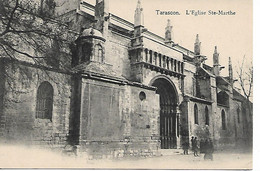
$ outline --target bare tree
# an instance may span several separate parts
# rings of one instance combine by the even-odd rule
[[[246,59],[245,54],[242,61],[242,62],[239,66],[238,64],[239,67],[237,71],[238,78],[238,82],[242,90],[242,92],[246,100],[245,101],[243,109],[243,119],[244,119],[246,124],[244,124],[243,128],[248,138],[247,144],[252,145],[252,140],[253,124],[252,119],[253,121],[252,115],[253,117],[253,108],[251,100],[252,100],[253,92],[253,68],[252,61],[246,61]]]
[[[12,62],[24,62],[36,65],[46,74],[48,74],[45,68],[53,68],[65,71],[70,71],[71,61],[70,43],[75,39],[75,34],[69,30],[68,26],[62,22],[57,20],[54,11],[56,5],[54,0],[0,0],[0,57]],[[18,94],[27,93],[20,89],[14,84],[30,78],[31,73],[27,68],[21,65],[13,65],[11,69],[7,70],[2,68],[0,71],[3,75],[10,91],[14,94]],[[10,72],[18,71],[23,78],[18,79],[16,75]],[[54,79],[49,76],[49,78],[58,83],[59,81]],[[38,70],[36,71],[39,76]],[[13,98],[14,100],[19,98]]]
[[[64,60],[61,62],[60,56],[69,57],[68,52],[65,47],[71,42],[68,27],[62,23],[57,21],[53,19],[54,15],[55,2],[52,0],[40,0],[40,2],[32,0],[0,0],[0,57],[7,57],[13,60],[20,60],[32,62],[36,64],[40,65],[44,64],[43,60],[44,61],[53,66],[58,65],[64,69],[69,66],[65,62],[70,60]]]
[[[246,59],[244,54],[244,56],[242,62],[239,66],[237,73],[238,77],[238,82],[242,90],[243,95],[246,97],[247,101],[251,101],[253,93],[253,66],[251,61],[250,64],[246,64],[245,61]]]

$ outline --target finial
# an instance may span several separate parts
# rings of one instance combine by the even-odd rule
[[[214,53],[218,53],[217,50],[217,46],[215,46],[215,48]]]
[[[171,27],[171,20],[169,18],[167,21],[167,26],[170,27]]]
[[[165,41],[168,42],[168,41],[172,41],[172,31],[173,25],[172,27],[171,22],[169,18],[167,21],[167,26],[165,28]]]
[[[135,18],[134,25],[137,26],[141,26],[139,25],[143,26],[144,24],[143,9],[141,6],[141,0],[138,0],[137,5],[135,12]]]
[[[231,61],[231,57],[229,57],[229,65],[232,65]]]
[[[141,4],[141,0],[138,0],[137,5],[138,6],[135,8],[140,9],[142,10]]]
[[[196,37],[196,42],[199,43],[199,34],[197,34]]]

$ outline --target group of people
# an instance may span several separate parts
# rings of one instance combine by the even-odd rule
[[[200,150],[200,153],[205,153],[204,158],[204,160],[213,160],[213,155],[214,149],[212,140],[210,138],[203,140],[200,141],[200,144],[197,137],[193,137],[192,135],[191,142],[191,148],[195,157],[199,156],[198,153]],[[188,155],[189,143],[189,141],[185,141],[182,145],[184,151],[184,155]]]

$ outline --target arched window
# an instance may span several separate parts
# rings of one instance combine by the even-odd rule
[[[194,122],[195,124],[199,124],[198,121],[198,108],[196,104],[194,106]]]
[[[95,61],[102,63],[103,63],[103,49],[101,45],[99,44],[95,46]]]
[[[241,109],[237,108],[237,118],[239,124],[240,122],[240,110]]]
[[[222,130],[226,130],[226,121],[225,112],[223,109],[221,113],[222,123]]]
[[[37,95],[36,112],[36,118],[44,119],[48,119],[52,120],[53,102],[53,88],[51,84],[48,82],[46,81],[41,83],[37,91]]]
[[[205,124],[208,125],[209,125],[209,116],[208,107],[206,105],[205,110]]]

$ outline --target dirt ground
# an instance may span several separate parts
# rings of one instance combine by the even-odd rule
[[[236,151],[232,150],[226,151],[218,151],[213,153],[214,161],[205,161],[203,158],[204,154],[202,154],[198,157],[194,157],[190,151],[189,155],[183,155],[182,151],[176,152],[168,150],[163,156],[153,157],[140,158],[134,157],[130,158],[103,160],[88,160],[84,157],[80,157],[63,155],[50,151],[41,149],[31,148],[20,146],[6,146],[1,145],[0,148],[0,168],[85,168],[92,169],[96,168],[101,169],[252,169],[252,153],[245,151]]]

